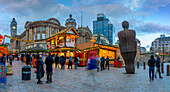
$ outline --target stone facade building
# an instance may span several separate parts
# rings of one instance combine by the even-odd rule
[[[88,26],[86,27],[78,27],[78,30],[77,31],[80,37],[78,39],[78,44],[87,43],[85,42],[90,42],[92,35],[92,33]]]
[[[25,30],[21,35],[17,35],[17,37],[15,35],[15,39],[16,38],[24,40],[38,40],[47,38],[58,32],[63,29],[67,27],[61,26],[60,22],[56,19],[55,18],[51,18],[49,19],[44,21],[40,20],[42,21],[33,21],[35,22],[27,21],[25,24]],[[38,45],[46,49],[46,41],[34,42],[29,43],[25,42],[20,42],[16,41],[19,43],[19,46],[16,46],[16,44],[11,44],[12,49],[11,47],[11,49],[21,50],[25,50],[26,49],[36,47],[34,46]]]
[[[28,21],[25,24],[25,30],[21,35],[17,35],[17,24],[14,18],[12,22],[11,21],[11,38],[12,37],[19,39],[26,40],[38,40],[45,39],[53,35],[54,34],[59,32],[64,29],[68,27],[73,27],[78,33],[80,37],[78,39],[78,44],[81,43],[91,42],[90,41],[91,37],[92,37],[92,33],[88,26],[86,27],[78,27],[78,29],[76,29],[76,21],[73,17],[72,19],[72,15],[70,14],[68,19],[66,21],[65,26],[61,26],[61,24],[57,19],[53,18],[51,18],[47,20],[33,21],[34,22]],[[31,43],[25,42],[21,42],[16,40],[12,40],[10,41],[11,45],[11,50],[15,50],[14,49],[18,51],[25,50],[31,48],[32,48],[38,45],[43,48],[46,49],[46,41],[30,42]],[[12,34],[16,34],[14,35],[12,35]]]
[[[151,52],[155,53],[156,55],[156,53],[163,54],[163,53],[166,54],[170,55],[170,37],[166,37],[163,33],[161,36],[160,34],[160,37],[155,39],[152,43],[151,46]]]
[[[102,34],[100,34],[100,44],[109,45],[110,43],[108,39]],[[97,38],[98,34],[93,34],[94,39],[97,41]]]

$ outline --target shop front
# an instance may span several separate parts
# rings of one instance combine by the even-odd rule
[[[70,28],[67,28],[61,31],[46,39],[47,45],[48,46],[50,47],[48,48],[52,55],[54,54],[55,56],[57,53],[59,57],[62,56],[62,55],[66,57],[66,64],[68,63],[68,59],[70,56],[74,59],[76,51],[78,51],[78,49],[76,49],[77,44],[75,43],[77,43],[77,39],[79,36],[78,34],[73,27],[68,27]]]
[[[83,46],[79,45],[81,46],[77,46],[79,47],[77,48],[82,50],[79,52],[77,50],[76,55],[76,56],[80,55],[80,61],[79,66],[86,66],[87,65],[87,61],[89,56],[89,52],[91,51],[95,51],[96,52],[96,56],[97,55],[100,57],[104,57],[106,60],[107,56],[108,56],[111,61],[110,60],[110,64],[114,64],[114,60],[116,59],[116,55],[118,48],[114,46],[109,45],[105,45],[94,43],[92,44],[94,45],[89,45],[90,44],[92,43],[84,43],[83,45],[87,44],[85,45],[87,46],[88,45],[89,47],[88,49],[87,47],[84,49],[80,48]]]

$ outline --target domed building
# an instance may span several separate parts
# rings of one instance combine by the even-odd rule
[[[68,27],[74,27],[72,28],[76,29],[76,24],[77,26],[76,21],[73,17],[72,19],[72,14],[70,14],[68,19],[66,21],[65,26]]]
[[[58,20],[54,18],[49,18],[51,19],[36,21],[30,22],[32,21],[27,21],[25,24],[25,30],[21,35],[20,34],[18,39],[27,40],[39,40],[47,38],[60,31],[61,30],[67,28],[63,26],[61,26],[61,24]],[[42,46],[45,50],[46,48],[46,41],[41,41],[37,42],[33,42],[29,43],[25,42],[21,42],[19,43],[20,47],[18,49],[16,46],[11,46],[12,48],[10,49],[15,49],[17,48],[17,50],[24,50],[30,48],[36,47],[38,44],[41,48]]]
[[[77,26],[76,21],[73,17],[72,19],[72,14],[70,14],[68,19],[66,21],[65,26],[68,27],[72,27],[78,32],[79,36],[78,40],[78,44],[87,43],[85,42],[90,42],[92,35],[92,33],[88,26],[84,27],[80,26],[82,27],[78,27],[78,29],[76,29],[76,24]]]

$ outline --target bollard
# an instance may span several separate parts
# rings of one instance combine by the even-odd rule
[[[169,65],[167,65],[167,76],[169,76]]]
[[[164,66],[162,61],[161,66],[162,73],[164,73]]]
[[[144,67],[143,67],[145,70],[145,66],[146,62],[144,62]]]
[[[139,69],[139,62],[137,62],[137,69]]]

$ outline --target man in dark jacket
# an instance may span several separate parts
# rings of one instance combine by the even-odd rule
[[[157,71],[159,74],[159,78],[164,78],[162,77],[161,77],[160,66],[160,56],[158,56],[157,58],[156,65],[156,69],[157,67],[156,71],[155,78],[157,78]]]
[[[105,60],[104,55],[101,59],[101,71],[104,70],[104,66]]]
[[[148,62],[149,70],[149,74],[150,82],[152,80],[153,82],[154,78],[154,69],[156,62],[156,60],[155,60],[153,55],[151,55],[151,60],[150,58]]]
[[[4,53],[3,56],[1,58],[1,63],[5,64],[5,60],[6,62],[5,58],[6,58]]]
[[[61,69],[64,69],[65,60],[66,60],[64,56],[62,55],[60,58]]]
[[[28,53],[26,56],[26,65],[28,66],[30,63],[30,55]]]
[[[58,54],[56,54],[55,59],[55,65],[57,69],[57,65],[59,70],[58,62],[59,64],[59,58]]]
[[[47,78],[46,84],[47,83],[52,83],[52,71],[53,71],[52,67],[53,63],[54,63],[53,58],[51,55],[51,53],[48,54],[50,55],[46,58],[45,62],[46,66]]]
[[[108,66],[108,71],[109,69],[109,62],[110,60],[107,55],[106,62],[106,69]]]

